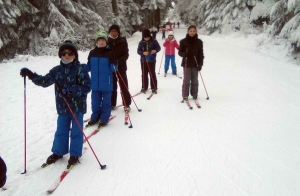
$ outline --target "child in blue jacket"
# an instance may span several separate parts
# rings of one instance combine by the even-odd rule
[[[87,70],[91,72],[91,89],[92,91],[91,96],[92,114],[89,122],[88,123],[89,126],[95,124],[99,122],[99,127],[106,126],[109,120],[111,113],[112,108],[111,105],[111,96],[113,88],[113,73],[117,68],[116,61],[113,57],[112,50],[107,46],[108,36],[108,32],[101,30],[96,33],[96,47],[90,51],[88,58],[88,62],[86,68]]]
[[[70,151],[70,158],[68,162],[68,167],[78,162],[79,157],[82,155],[83,141],[83,135],[82,131],[83,121],[83,116],[86,112],[86,103],[87,95],[90,91],[90,78],[88,73],[82,64],[78,60],[78,54],[76,45],[71,42],[72,41],[67,40],[60,46],[58,54],[61,59],[60,64],[52,68],[45,76],[39,75],[26,68],[21,68],[20,75],[24,77],[27,76],[35,84],[42,87],[47,87],[55,83],[55,93],[56,107],[58,115],[57,122],[57,128],[54,139],[52,149],[53,154],[48,157],[46,164],[52,164],[62,157]],[[70,148],[69,145],[69,139],[70,143]]]

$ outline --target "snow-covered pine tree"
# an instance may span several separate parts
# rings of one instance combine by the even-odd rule
[[[141,11],[140,13],[140,8],[141,6],[132,0],[128,0],[125,4],[125,5],[127,12],[127,16],[129,21],[129,25],[130,23],[132,27],[136,27],[136,28],[143,23],[143,19]],[[131,30],[134,31],[134,29]]]
[[[153,26],[158,25],[155,23],[161,23],[161,21],[154,21],[155,17],[156,19],[155,15],[159,13],[161,19],[164,19],[168,13],[168,8],[172,7],[171,1],[169,0],[150,0],[148,1],[138,1],[141,6],[141,10],[140,11],[144,13],[143,22],[143,26],[147,28],[151,28]]]
[[[180,18],[181,21],[186,24],[189,24],[189,8],[188,10],[189,5],[191,5],[192,0],[186,0],[184,1],[178,1],[178,3],[176,5],[175,10],[178,14]]]
[[[287,9],[285,14],[287,17],[285,18],[291,18],[290,20],[286,21],[279,35],[284,38],[288,39],[288,40],[292,45],[294,47],[295,51],[300,52],[300,0],[289,0],[287,3]]]
[[[285,17],[286,12],[287,10],[287,6],[285,2],[285,0],[278,0],[272,8],[270,12],[270,16],[271,24],[269,28],[268,29],[268,33],[272,34],[273,35],[278,35],[283,27],[285,22],[286,22]]]
[[[47,23],[48,30],[47,32],[49,36],[44,39],[51,46],[57,46],[53,48],[56,48],[56,50],[60,43],[66,40],[70,40],[76,43],[79,48],[83,50],[88,49],[94,45],[94,39],[93,35],[99,28],[103,29],[103,20],[98,14],[82,5],[73,1],[67,0],[54,0],[51,2],[49,2],[49,6],[47,10],[49,13],[49,17],[45,17],[42,21],[43,26]],[[90,1],[85,1],[85,5],[88,6]]]
[[[30,40],[29,36],[35,27],[35,23],[37,22],[38,18],[39,11],[31,4],[26,1],[15,1],[13,2],[9,0],[0,1],[0,19],[1,17],[0,24],[0,61],[5,58],[11,58],[16,54],[24,52],[24,48],[27,48],[28,44],[31,40]]]
[[[223,6],[224,8],[226,4],[223,2],[219,2],[215,0],[211,1],[207,0],[201,2],[200,7],[203,9],[198,10],[204,14],[199,14],[199,15],[203,16],[196,21],[201,24],[203,24],[199,27],[205,27],[205,29],[211,33],[214,32],[220,28],[222,24],[222,17],[220,14],[222,10]]]
[[[111,0],[110,3],[111,8],[112,6],[112,11],[110,16],[106,16],[106,20],[109,26],[113,24],[116,24],[120,26],[120,29],[122,36],[129,37],[131,36],[133,29],[132,25],[130,21],[132,17],[133,16],[134,16],[138,19],[140,17],[138,12],[139,10],[136,4],[131,0]]]
[[[255,25],[255,27],[259,29],[261,32],[267,29],[267,25],[269,24],[270,20],[270,12],[273,5],[275,4],[275,0],[259,0],[261,1],[257,1],[256,4],[251,12],[251,16],[250,17],[251,23]]]

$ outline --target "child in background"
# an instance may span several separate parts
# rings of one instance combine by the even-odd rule
[[[156,40],[151,37],[150,30],[148,29],[144,29],[142,33],[142,40],[139,42],[137,52],[141,57],[140,59],[142,72],[142,87],[141,92],[145,93],[148,88],[148,72],[150,75],[150,77],[152,93],[157,93],[157,82],[155,70],[156,59],[156,55],[161,49],[160,45],[159,44]]]
[[[151,33],[153,39],[156,39],[156,35],[158,30],[157,29],[157,28],[153,26],[151,29],[149,29]]]
[[[163,25],[161,29],[162,33],[162,40],[166,39],[165,38],[166,27],[164,26]]]
[[[177,75],[176,65],[175,60],[175,47],[178,51],[179,47],[179,46],[176,40],[175,39],[174,34],[171,30],[168,34],[168,37],[163,44],[163,45],[165,48],[165,67],[164,65],[165,71],[165,76],[166,78],[166,74],[169,68],[169,64],[171,60],[171,65],[172,73],[173,75]]]
[[[113,73],[117,68],[116,61],[113,57],[111,49],[107,47],[108,37],[108,33],[103,30],[99,30],[96,34],[96,47],[90,51],[88,57],[88,61],[86,69],[91,72],[91,88],[92,92],[91,97],[92,113],[89,123],[88,121],[88,126],[94,125],[99,122],[98,127],[106,126],[109,120],[111,113],[112,108],[111,105],[111,96],[113,88]]]
[[[182,96],[185,101],[188,101],[189,91],[193,98],[194,99],[196,100],[198,95],[198,85],[199,87],[198,78],[198,72],[200,72],[202,68],[203,64],[204,57],[203,50],[203,44],[202,40],[198,38],[197,29],[195,25],[188,26],[188,30],[185,38],[180,41],[180,46],[179,53],[178,51],[179,56],[183,57],[181,66],[183,67],[184,75],[182,89]]]

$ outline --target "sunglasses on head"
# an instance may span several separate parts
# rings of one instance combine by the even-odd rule
[[[74,52],[70,51],[66,52],[68,51],[63,51],[62,53],[61,51],[61,56],[67,56],[65,55],[72,56],[74,55]]]

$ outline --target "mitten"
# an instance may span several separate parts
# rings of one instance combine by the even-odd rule
[[[33,79],[34,78],[34,74],[30,69],[26,68],[22,68],[20,71],[20,75],[23,77],[28,76],[29,79]]]
[[[114,64],[113,63],[114,71],[117,71],[118,69],[118,64]]]
[[[71,93],[70,88],[65,88],[63,89],[62,90],[62,94],[65,95],[70,94]]]
[[[70,88],[64,88],[60,90],[59,91],[59,96],[62,97],[68,96],[72,93],[71,92]]]
[[[202,67],[203,66],[200,66],[196,68],[198,69],[196,70],[201,71]]]

